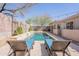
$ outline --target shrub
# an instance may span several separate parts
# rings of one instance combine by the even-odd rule
[[[23,31],[22,27],[19,27],[15,30],[14,35],[22,34],[23,32]]]
[[[32,31],[32,26],[30,26],[29,31]]]

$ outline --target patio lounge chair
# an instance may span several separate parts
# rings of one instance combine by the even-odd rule
[[[51,47],[49,48],[47,43],[46,42],[49,53],[49,55],[53,55],[51,54],[55,55],[55,52],[62,52],[64,57],[65,53],[67,54],[66,50],[69,45],[71,41],[69,40],[64,40],[60,41],[54,40],[52,43]]]
[[[29,51],[26,44],[25,45],[25,41],[19,40],[11,40],[7,41],[11,48],[10,50],[12,49],[14,51],[8,55],[11,56],[13,53],[14,55],[15,56],[16,56],[16,52],[23,52],[23,50],[26,54],[27,51],[29,54]],[[10,51],[9,51],[9,52],[10,52]]]

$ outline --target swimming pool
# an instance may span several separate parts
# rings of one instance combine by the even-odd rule
[[[31,37],[36,41],[40,41],[44,40],[44,37],[42,33],[36,33]]]
[[[32,48],[33,42],[36,41],[45,41],[45,39],[50,46],[52,43],[52,37],[51,37],[45,33],[34,33],[31,37],[27,38],[26,39],[25,41],[28,47],[31,48]]]

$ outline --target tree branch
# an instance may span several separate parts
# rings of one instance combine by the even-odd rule
[[[6,5],[6,3],[3,4],[5,5],[3,5],[1,10],[0,11],[0,12],[4,11],[4,9]]]

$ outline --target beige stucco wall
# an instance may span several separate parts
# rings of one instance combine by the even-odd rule
[[[76,18],[73,24],[73,25],[75,29],[79,29],[79,17],[77,18]]]
[[[12,27],[13,27],[12,30],[12,35],[14,33],[18,26],[18,22],[15,20],[13,20]]]
[[[58,34],[58,30],[57,29],[53,29],[53,34],[57,34],[56,35]]]
[[[24,32],[28,32],[29,30],[29,26],[30,28],[29,24],[25,23],[27,22],[22,22],[22,26],[24,30]]]
[[[63,22],[63,23],[58,24],[60,25],[60,29],[65,29],[66,27],[66,23]]]
[[[11,18],[10,17],[5,15],[1,13],[0,14],[0,36],[7,36],[11,35]]]
[[[62,31],[62,36],[67,38],[70,39],[77,41],[79,41],[79,30],[71,30],[65,29],[63,30]]]

